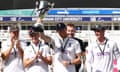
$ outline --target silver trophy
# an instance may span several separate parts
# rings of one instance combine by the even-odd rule
[[[41,18],[44,18],[44,16],[48,11],[49,9],[54,7],[54,3],[50,2],[49,2],[46,0],[39,0],[41,1],[36,1],[36,7],[37,11],[36,11],[38,16]]]

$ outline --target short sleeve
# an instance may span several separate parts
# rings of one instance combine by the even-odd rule
[[[24,50],[26,48],[27,44],[25,41],[20,41],[21,48]]]
[[[48,57],[51,56],[50,50],[49,46],[45,45],[45,46],[41,48],[43,48],[42,53],[42,54],[44,57]]]
[[[51,36],[53,43],[54,41],[54,48],[59,48],[61,47],[60,41],[57,35],[53,35]],[[57,49],[55,49],[55,50],[56,50]]]
[[[75,52],[76,54],[81,53],[81,49],[80,45],[78,41],[77,40],[74,46],[75,46]]]

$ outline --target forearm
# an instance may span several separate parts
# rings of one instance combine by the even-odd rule
[[[29,59],[25,59],[24,62],[24,67],[27,67],[34,63],[36,59],[34,58],[36,57]]]
[[[51,56],[49,57],[45,57],[41,56],[41,59],[46,63],[50,65],[52,64],[52,57]]]
[[[81,53],[78,53],[76,58],[71,61],[73,65],[74,64],[79,64],[81,62],[80,59]]]
[[[3,52],[2,53],[2,57],[4,60],[8,59],[12,49],[12,46],[9,46],[11,47],[7,50]]]
[[[20,47],[18,47],[18,52],[22,59],[23,59],[24,52],[22,48]]]
[[[72,64],[78,64],[82,61],[80,61],[80,57],[78,57],[72,60],[71,61]]]

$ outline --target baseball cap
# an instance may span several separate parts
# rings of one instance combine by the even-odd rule
[[[19,27],[16,25],[10,25],[9,28],[10,33],[11,32],[15,31],[19,31]]]
[[[61,30],[66,28],[66,25],[63,23],[58,23],[56,26],[56,30]]]
[[[91,29],[94,31],[102,31],[106,30],[106,27],[105,27],[101,25],[97,25],[93,28]]]

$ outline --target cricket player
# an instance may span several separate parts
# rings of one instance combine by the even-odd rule
[[[81,60],[82,58],[81,62],[82,60],[85,61],[85,48],[83,44],[83,41],[80,39],[76,37],[75,36],[76,29],[74,24],[70,23],[68,23],[67,26],[67,33],[68,37],[73,38],[79,42],[81,51],[82,51],[81,54]],[[81,65],[82,61],[81,63],[75,65],[76,71],[77,72],[79,72],[79,69],[85,70],[81,67],[82,63]]]
[[[9,27],[10,35],[10,39],[9,37],[7,41],[3,41],[2,44],[2,50],[1,48],[2,55],[4,62],[4,67],[3,72],[24,72],[25,70],[24,71],[23,59],[24,53],[23,48],[24,48],[26,44],[23,43],[25,42],[22,42],[19,38],[19,27],[16,25],[12,25]]]
[[[50,50],[49,46],[43,43],[39,38],[39,32],[40,32],[43,30],[36,27],[35,28],[34,26],[30,29],[29,34],[31,41],[29,46],[25,49],[24,60],[24,65],[26,68],[26,72],[48,72],[48,64],[49,66],[52,62],[52,58],[50,54]]]
[[[41,38],[44,42],[46,44],[52,49],[54,48],[54,42],[50,36],[46,35],[45,36],[44,29],[44,25],[40,25],[44,23],[38,22],[40,23],[35,23],[34,26],[35,27],[39,29],[37,30],[41,32],[39,32],[40,36],[40,40]]]
[[[104,35],[106,28],[104,26],[98,25],[96,27],[92,29],[95,33],[96,37],[96,40],[89,44],[88,49],[87,47],[86,60],[86,64],[87,72],[113,72],[113,65],[114,55],[116,59],[117,57],[118,62],[117,60],[118,64],[118,68],[120,71],[120,65],[119,67],[120,63],[120,53],[118,49],[118,47],[116,43],[116,42],[113,41],[105,37]]]
[[[55,53],[53,63],[54,66],[53,69],[54,72],[76,72],[75,68],[75,64],[80,63],[80,59],[81,53],[80,46],[78,41],[72,38],[67,37],[66,29],[66,25],[63,23],[59,23],[56,25],[56,29],[57,33],[54,37],[53,35],[53,38],[55,42]]]

